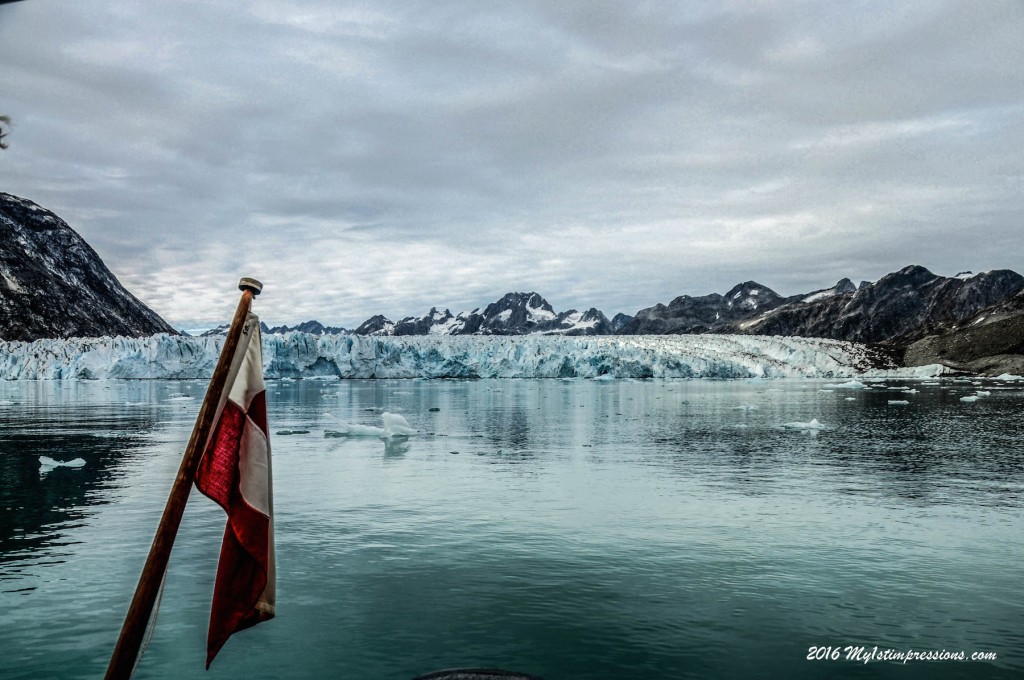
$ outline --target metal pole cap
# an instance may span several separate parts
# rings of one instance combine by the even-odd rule
[[[253,295],[259,295],[262,289],[263,285],[261,282],[253,278],[245,277],[240,279],[238,286],[240,290],[244,291],[248,290],[252,291]]]

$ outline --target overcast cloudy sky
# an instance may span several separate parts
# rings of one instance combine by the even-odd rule
[[[85,4],[30,0],[0,6],[0,111],[15,121],[0,159],[0,188],[53,210],[81,233],[128,288],[179,329],[210,326],[230,318],[242,274],[261,278],[266,287],[255,308],[270,324],[317,320],[351,327],[377,312],[395,319],[439,305],[457,311],[483,305],[510,290],[537,290],[559,310],[597,306],[611,316],[688,294],[719,292],[750,278],[787,295],[828,286],[842,276],[869,280],[914,262],[941,274],[1024,266],[1024,7],[1020,0],[973,2],[617,2],[545,0],[504,2],[176,1],[93,0]]]

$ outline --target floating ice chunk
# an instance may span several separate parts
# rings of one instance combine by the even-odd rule
[[[905,390],[906,395],[907,394],[916,394],[920,392],[916,389],[909,389]]]
[[[44,474],[58,467],[64,467],[79,468],[85,465],[85,460],[81,458],[77,458],[69,461],[59,461],[47,456],[39,456],[40,466],[40,473]]]
[[[825,429],[826,426],[815,418],[808,422],[804,422],[796,421],[783,424],[782,427],[792,429],[817,430]]]
[[[417,434],[416,430],[410,426],[406,419],[401,415],[384,412],[382,416],[385,431],[388,436],[408,436]]]
[[[593,380],[604,381],[610,381],[615,379],[615,376],[609,373],[607,373],[594,377]]]
[[[847,397],[843,400],[848,401],[856,401],[856,398],[854,397]]]
[[[9,400],[0,400],[0,406],[7,406],[12,405],[15,403],[13,401]]]
[[[976,395],[980,397],[983,396],[991,396],[991,392],[990,391],[986,391],[978,390],[977,392],[976,390]]]
[[[824,385],[825,388],[838,389],[863,389],[868,386],[864,383],[856,380],[851,380],[843,383],[831,384]]]
[[[967,396],[959,398],[961,402],[969,402],[967,403],[976,402],[979,398],[979,397],[975,395],[971,395],[973,396]]]
[[[165,401],[181,401],[194,400],[194,397],[186,395],[176,395],[166,399]]]
[[[326,431],[324,436],[343,436],[366,437],[384,437],[388,435],[383,428],[358,424],[340,424],[338,431]]]
[[[125,401],[124,406],[128,407],[132,407],[141,406],[145,404],[145,402],[141,401],[134,402],[130,401]]]
[[[908,405],[910,402],[906,400],[888,400],[888,404],[891,405]]]
[[[738,406],[732,407],[731,411],[732,410],[740,410],[746,412],[755,411],[753,410],[758,410],[758,406],[750,404],[743,404]]]
[[[1009,381],[1017,381],[1024,380],[1024,376],[1017,375],[1006,373],[1000,375],[995,378],[996,380]]]

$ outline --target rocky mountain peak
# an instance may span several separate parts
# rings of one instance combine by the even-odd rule
[[[724,295],[727,307],[737,307],[752,310],[763,309],[773,305],[782,299],[779,295],[770,289],[754,281],[746,281],[735,286]]]
[[[51,212],[26,199],[0,192],[0,338],[11,340],[33,340],[43,338],[117,336],[139,337],[159,333],[178,334],[173,328],[124,288],[93,249],[64,221]]]
[[[383,315],[375,315],[365,321],[357,328],[352,333],[356,335],[391,335],[396,325]]]

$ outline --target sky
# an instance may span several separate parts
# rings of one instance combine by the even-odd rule
[[[242,275],[266,285],[253,307],[271,326],[314,319],[351,328],[378,312],[395,320],[437,307],[455,312],[481,307],[510,291],[537,291],[559,311],[597,306],[610,317],[687,295],[721,292],[751,278],[785,296],[827,287],[844,278],[873,280],[913,262],[944,275],[1003,268],[1024,271],[1024,2],[755,2],[451,1],[181,0],[173,2],[29,0],[0,6],[0,112],[14,121],[0,158],[0,190],[30,199],[59,215],[85,238],[124,285],[176,328],[205,328],[229,321]]]

